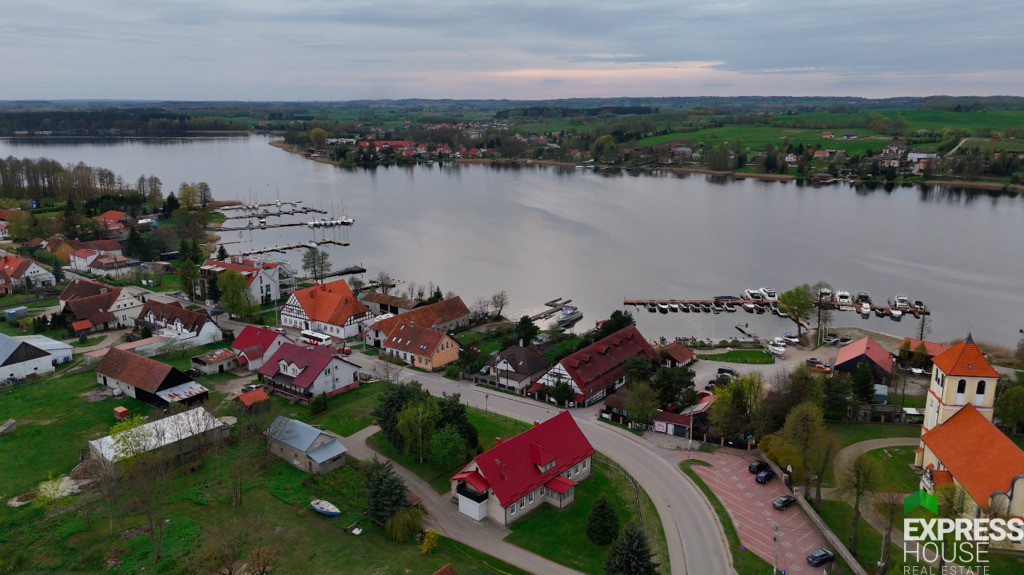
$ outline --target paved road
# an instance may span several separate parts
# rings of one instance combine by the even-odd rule
[[[594,448],[621,464],[649,494],[662,519],[673,573],[694,575],[735,573],[721,526],[702,494],[676,466],[677,461],[665,451],[628,432],[596,421],[597,406],[576,410],[571,413]],[[559,413],[559,408],[513,395],[477,387],[467,382],[454,382],[438,375],[405,370],[401,380],[416,379],[434,394],[458,392],[464,403],[524,421],[544,421]],[[351,356],[352,361],[363,367],[363,371],[371,371],[375,359],[357,352]]]

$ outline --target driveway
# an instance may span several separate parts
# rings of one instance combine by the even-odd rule
[[[811,551],[825,546],[824,541],[811,522],[795,503],[785,510],[779,511],[772,506],[772,502],[781,495],[792,495],[778,477],[765,485],[758,484],[747,468],[753,456],[745,457],[719,450],[712,454],[677,451],[672,453],[681,461],[690,458],[707,461],[711,466],[694,465],[693,469],[707,484],[727,509],[737,530],[742,545],[771,564],[775,553],[774,531],[770,521],[776,521],[780,526],[778,568],[788,573],[817,573],[820,571],[807,564],[806,555]]]

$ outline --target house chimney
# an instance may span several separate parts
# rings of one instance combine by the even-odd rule
[[[494,439],[494,445],[495,447],[499,446],[502,442],[502,440],[501,438],[496,436]]]

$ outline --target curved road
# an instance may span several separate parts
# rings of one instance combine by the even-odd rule
[[[659,513],[665,532],[672,572],[686,575],[725,574],[735,573],[722,527],[703,495],[677,467],[677,461],[666,453],[631,433],[596,421],[598,406],[575,410],[571,413],[594,448],[618,462],[647,492]],[[560,412],[558,408],[514,395],[488,390],[463,381],[458,382],[446,379],[437,374],[405,370],[399,378],[403,381],[415,379],[433,394],[460,393],[463,403],[527,422],[546,420]],[[369,372],[376,360],[356,352],[349,358]]]

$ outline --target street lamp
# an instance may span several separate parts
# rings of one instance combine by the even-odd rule
[[[885,537],[883,537],[879,560],[877,564],[880,570],[884,569],[886,565],[885,558]],[[887,470],[889,461],[892,457],[888,450],[889,449],[882,449],[886,457],[884,462],[883,473],[883,488],[887,478]]]
[[[774,528],[775,535],[774,536],[775,550],[773,566],[773,575],[777,575],[777,568],[778,552],[780,532],[780,524],[773,520],[768,519],[769,524]]]

